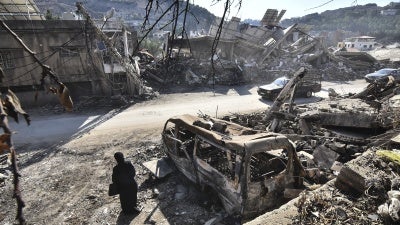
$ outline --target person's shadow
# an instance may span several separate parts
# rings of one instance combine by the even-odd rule
[[[140,214],[138,213],[130,214],[126,214],[122,213],[122,210],[119,215],[117,220],[116,225],[130,225],[131,221],[138,215]]]

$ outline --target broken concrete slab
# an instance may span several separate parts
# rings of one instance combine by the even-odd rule
[[[304,112],[300,112],[299,118],[307,120],[305,121],[310,122],[314,122],[324,126],[344,127],[348,128],[352,127],[359,128],[384,128],[392,125],[390,118],[382,118],[378,117],[379,111],[364,101],[360,99],[347,99],[334,100],[308,104],[306,109],[302,108]]]
[[[339,155],[339,154],[325,146],[324,145],[320,145],[315,149],[313,153],[314,161],[321,167],[327,169],[331,168],[335,161],[338,159]]]
[[[340,154],[345,154],[346,152],[346,145],[345,143],[337,142],[332,142],[328,144],[328,147],[332,150]]]
[[[339,189],[346,192],[353,193],[362,194],[366,189],[365,175],[364,177],[361,173],[361,172],[360,168],[352,168],[347,165],[345,165],[340,171],[335,183],[335,186]]]
[[[300,115],[300,117],[313,122],[317,122],[322,125],[327,126],[347,127],[368,128],[378,128],[380,125],[379,121],[376,120],[376,115],[371,115],[365,114],[358,112],[348,112],[344,111],[340,112],[323,112],[323,109],[319,109],[321,110],[309,111]]]
[[[153,160],[143,163],[143,166],[149,170],[152,174],[158,178],[162,178],[175,171],[176,169],[170,161],[170,159],[166,158],[160,158],[162,159],[157,159]]]

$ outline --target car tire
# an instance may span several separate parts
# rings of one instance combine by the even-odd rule
[[[307,91],[306,93],[306,97],[309,98],[312,96],[312,91]]]

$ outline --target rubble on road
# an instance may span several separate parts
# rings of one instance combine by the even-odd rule
[[[165,42],[166,48],[172,48],[172,52],[185,52],[184,56],[176,54],[166,58],[158,58],[150,54],[146,49],[142,49],[130,57],[131,62],[135,62],[134,68],[139,77],[144,79],[143,90],[145,100],[155,96],[148,86],[160,89],[165,89],[172,85],[196,86],[213,84],[234,85],[246,83],[261,84],[292,73],[300,67],[306,67],[310,70],[314,70],[325,80],[346,81],[361,78],[365,74],[383,66],[386,62],[377,60],[366,52],[348,52],[343,49],[335,50],[326,46],[324,37],[317,37],[310,35],[311,27],[298,24],[294,24],[286,28],[278,26],[279,22],[285,11],[278,12],[274,9],[268,9],[265,14],[265,21],[259,26],[242,23],[240,18],[234,17],[223,25],[215,55],[210,56],[210,50],[213,44],[215,35],[218,29],[220,17],[212,24],[208,35],[186,39],[167,36]],[[211,65],[211,56],[215,64]]]
[[[310,27],[297,24],[284,28],[277,25],[280,19],[277,11],[273,9],[268,9],[265,15],[268,19],[260,26],[251,25],[241,22],[240,18],[234,17],[223,25],[215,55],[211,56],[210,52],[220,21],[219,17],[211,26],[209,35],[185,39],[170,39],[166,40],[168,46],[174,49],[190,52],[187,57],[174,57],[169,60],[143,60],[141,75],[154,86],[165,86],[169,84],[189,85],[210,84],[235,85],[243,83],[259,84],[271,81],[279,77],[286,76],[293,73],[300,67],[305,67],[316,72],[326,81],[347,81],[362,78],[365,74],[384,67],[392,62],[378,60],[366,52],[352,52],[345,49],[328,48],[325,43],[324,37],[317,37],[310,35]],[[211,66],[211,57],[212,57],[215,65]]]
[[[357,158],[347,163],[335,180],[325,185],[316,191],[303,193],[301,197],[297,199],[296,204],[298,208],[298,214],[292,218],[293,224],[309,224],[326,223],[329,221],[334,221],[342,223],[361,224],[393,224],[394,221],[390,221],[381,216],[382,213],[379,206],[392,198],[385,193],[391,190],[399,190],[394,184],[398,178],[396,174],[400,167],[396,166],[391,166],[385,161],[375,154],[375,149],[367,151]]]
[[[157,178],[161,178],[165,177],[171,173],[175,171],[175,169],[174,167],[169,164],[171,164],[168,159],[169,158],[162,158],[160,159],[156,159],[149,161],[143,163],[143,166],[147,169]]]
[[[271,128],[272,121],[277,124],[275,132],[283,134],[296,144],[296,150],[300,161],[305,171],[303,191],[314,189],[314,185],[327,183],[324,187],[312,192],[302,192],[297,200],[298,213],[293,218],[292,223],[297,224],[312,224],[331,221],[338,217],[340,221],[358,224],[390,224],[398,220],[397,207],[397,197],[389,197],[384,193],[391,191],[390,185],[398,175],[400,167],[400,159],[396,150],[376,151],[382,148],[392,149],[400,147],[398,137],[400,133],[398,129],[399,119],[397,112],[399,106],[397,90],[400,84],[394,83],[389,79],[370,85],[364,90],[359,93],[351,93],[344,96],[332,95],[331,99],[304,105],[295,105],[290,113],[288,104],[278,104],[276,109],[252,113],[247,115],[235,114],[223,117],[225,121],[234,122],[249,127],[262,133]],[[295,192],[289,189],[284,189],[288,196]],[[281,101],[277,98],[277,102]]]
[[[399,106],[399,85],[390,79],[372,83],[363,91],[342,96],[331,90],[329,94],[330,99],[306,105],[295,105],[293,101],[285,103],[305,72],[318,74],[324,80],[346,81],[362,77],[366,72],[382,66],[378,60],[363,52],[332,51],[324,46],[324,40],[307,34],[307,29],[296,24],[285,29],[276,25],[284,11],[268,19],[268,10],[261,27],[239,25],[238,18],[232,18],[221,36],[220,44],[214,56],[215,64],[211,65],[209,56],[210,36],[192,39],[192,57],[184,58],[177,57],[169,60],[159,60],[145,50],[137,52],[141,70],[136,72],[154,86],[165,87],[169,84],[194,86],[212,84],[235,85],[245,83],[261,83],[298,72],[277,98],[270,110],[246,115],[236,114],[219,119],[203,115],[198,117],[187,115],[172,118],[167,121],[162,134],[164,146],[154,145],[135,146],[135,150],[131,151],[132,146],[123,146],[124,150],[129,149],[128,157],[136,165],[139,184],[139,203],[144,204],[151,201],[152,210],[146,209],[150,219],[155,211],[162,210],[169,223],[204,224],[241,224],[242,217],[247,220],[288,202],[295,205],[297,212],[291,219],[292,224],[341,223],[368,224],[389,224],[399,220],[400,200],[400,182],[396,181],[400,168],[397,153],[392,149],[400,147],[399,128],[400,121]],[[96,97],[82,97],[76,107],[78,111],[86,108],[121,107],[133,101],[117,93],[110,98]],[[200,192],[166,164],[165,153],[174,161],[178,170],[202,189],[212,188],[213,192]],[[95,205],[102,193],[84,195],[84,200]],[[87,157],[91,154],[65,149],[57,153]],[[158,95],[144,84],[144,100]],[[7,170],[0,169],[0,184],[7,179]],[[185,46],[177,40],[169,45]],[[62,111],[61,107],[47,110]],[[119,143],[114,143],[109,146],[115,147]],[[298,71],[299,66],[305,69]],[[268,219],[262,222],[268,224]]]

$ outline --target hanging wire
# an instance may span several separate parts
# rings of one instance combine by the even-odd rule
[[[211,59],[212,73],[212,77],[213,81],[212,84],[212,88],[215,95],[215,74],[216,72],[214,60],[214,56],[216,52],[220,37],[222,33],[223,24],[226,17],[227,17],[227,12],[229,15],[229,9],[232,3],[231,4],[230,0],[225,0],[224,10],[223,15],[222,17],[216,33],[216,35],[213,42],[211,50]]]
[[[121,90],[126,89],[126,87],[124,83],[114,81],[114,79],[109,79],[111,78],[101,71],[99,71],[94,62],[93,56],[92,54],[93,50],[92,45],[93,47],[93,42],[92,44],[93,39],[89,38],[89,33],[88,31],[89,29],[86,23],[81,23],[83,22],[79,21],[82,31],[85,36],[85,43],[87,51],[87,59],[90,63],[90,69],[94,71],[96,71],[92,73],[103,74],[106,81],[110,84],[112,89],[115,90]],[[113,38],[116,38],[120,35],[116,32],[113,34]],[[116,34],[118,36],[114,37]],[[115,76],[111,77],[114,78],[114,77]]]
[[[54,54],[58,53],[61,49],[61,48],[66,46],[76,39],[79,36],[83,34],[81,33],[79,33],[75,35],[66,42],[61,45],[60,48],[58,48],[52,51],[52,53],[46,56],[41,59],[44,63],[45,62],[51,58]],[[10,82],[18,79],[35,70],[39,67],[41,66],[39,65],[37,65],[31,69],[27,71],[22,74],[16,76],[9,80],[8,81]],[[34,62],[28,64],[26,65],[31,65],[36,63],[35,60]],[[19,67],[14,67],[16,68],[20,68],[25,67],[27,66],[23,66]]]
[[[32,72],[38,68],[40,67],[40,65],[36,65],[35,67],[28,71],[27,71],[23,74],[17,77],[15,77],[12,79],[8,80],[9,82],[17,80],[22,77]],[[64,64],[72,60],[73,59],[75,58],[71,57],[69,59],[64,61]],[[30,78],[24,80],[20,80],[20,82],[27,81],[34,81]],[[61,68],[65,65],[60,65],[62,66],[55,67],[54,70],[60,68]],[[45,62],[50,58],[50,57],[44,60],[42,61]]]
[[[324,6],[330,3],[331,2],[333,2],[333,0],[329,0],[331,1],[328,1],[318,6],[306,9],[303,11],[307,11],[319,8]]]

